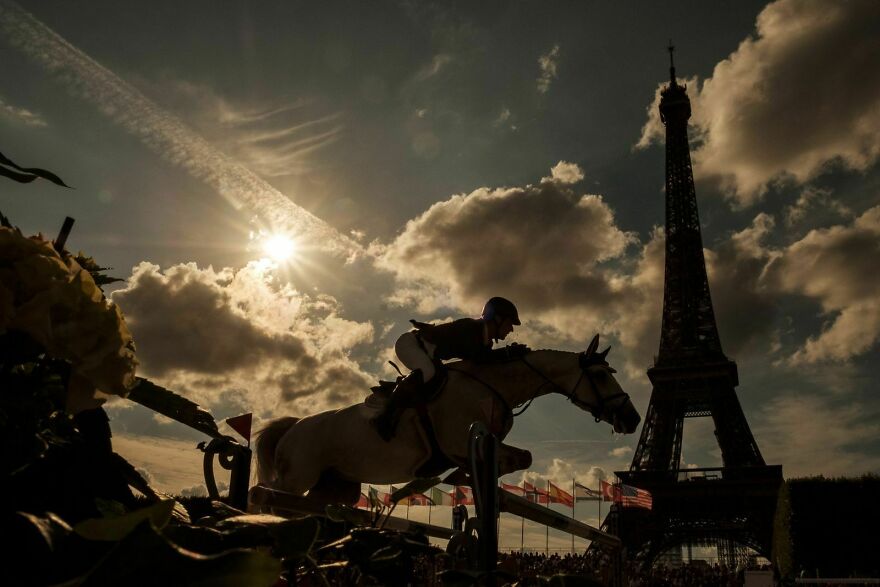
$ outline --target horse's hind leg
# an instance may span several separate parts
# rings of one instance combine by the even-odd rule
[[[328,469],[323,472],[318,481],[308,492],[308,497],[324,503],[340,503],[349,505],[353,505],[359,500],[360,496],[361,484],[357,482],[353,482],[342,478],[332,469]]]
[[[314,454],[308,450],[298,450],[288,454],[276,454],[276,468],[278,472],[278,477],[272,484],[274,489],[298,495],[303,495],[318,483],[321,475],[321,467]]]

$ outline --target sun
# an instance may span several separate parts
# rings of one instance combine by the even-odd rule
[[[262,246],[264,253],[276,261],[281,262],[291,259],[295,255],[297,248],[295,241],[286,235],[280,234],[275,234],[267,237],[264,241]]]

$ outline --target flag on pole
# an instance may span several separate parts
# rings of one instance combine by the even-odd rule
[[[358,501],[355,507],[358,508],[363,508],[368,509],[371,507],[370,500],[367,496],[361,493]]]
[[[652,509],[652,496],[648,491],[627,485],[621,483],[620,487],[621,495],[621,502],[624,507],[632,506],[633,507],[639,507],[647,509]]]
[[[611,501],[615,503],[619,503],[624,507],[639,507],[647,509],[652,509],[652,497],[649,491],[623,484],[611,485],[602,480],[602,492],[604,501]]]
[[[370,485],[368,493],[368,498],[372,507],[377,507],[381,505],[387,506],[391,506],[391,494],[380,491]],[[393,485],[392,490],[393,492]]]
[[[454,506],[454,496],[435,487],[431,489],[431,501],[437,506]]]
[[[558,503],[566,505],[570,507],[574,506],[574,497],[551,482],[548,481],[549,495],[549,499],[550,503]]]
[[[431,505],[431,501],[428,497],[421,493],[417,493],[409,496],[403,499],[400,503],[404,503],[411,506],[427,506]]]
[[[579,483],[575,483],[575,497],[576,501],[598,501],[602,499],[602,491],[590,489]]]
[[[250,444],[253,413],[249,413],[226,419],[225,422],[234,430],[238,433]]]
[[[368,499],[370,503],[370,508],[376,508],[386,504],[387,493],[386,494],[371,486],[369,486],[368,495]]]
[[[506,491],[515,495],[522,497],[526,497],[526,492],[524,488],[514,485],[510,485],[502,482],[501,486],[502,490]]]
[[[619,502],[619,492],[615,486],[603,480],[600,482],[603,501]]]
[[[549,501],[549,496],[546,490],[540,489],[528,482],[523,481],[522,485],[525,493],[528,500],[537,503],[547,504]]]
[[[464,486],[456,486],[455,485],[453,495],[455,505],[474,505],[474,501],[471,488]]]

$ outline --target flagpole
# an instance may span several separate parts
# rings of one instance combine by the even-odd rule
[[[545,526],[545,556],[549,556],[549,526]],[[547,495],[548,497],[547,506],[549,509],[550,503],[550,482],[548,478],[547,483]]]
[[[573,476],[572,483],[572,519],[575,520],[575,504],[577,499],[576,494],[575,479]],[[574,534],[571,534],[571,554],[574,555]]]
[[[496,546],[500,546],[500,538],[501,516],[502,513],[499,507],[496,515],[495,526],[496,532],[496,536],[495,538],[496,542]],[[500,491],[501,485],[501,481],[500,476],[497,480],[496,493],[495,499],[497,504],[497,492]]]
[[[521,545],[520,552],[522,553],[524,549],[524,517],[521,516]],[[521,481],[523,492],[523,496],[528,500],[528,493],[525,488],[524,481]]]

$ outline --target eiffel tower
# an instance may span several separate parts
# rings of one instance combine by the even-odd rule
[[[778,490],[782,480],[782,466],[767,466],[749,427],[735,391],[738,381],[737,365],[724,355],[713,310],[705,264],[687,132],[691,109],[685,86],[676,82],[673,49],[670,44],[670,84],[661,91],[660,114],[666,129],[666,244],[664,301],[659,354],[647,373],[653,388],[640,439],[629,470],[616,473],[623,483],[649,490],[653,496],[653,510],[613,506],[612,516],[630,556],[649,566],[662,553],[693,545],[716,546],[722,563],[735,564],[749,548],[770,559],[773,521]],[[712,417],[723,466],[719,468],[680,469],[684,418]]]

